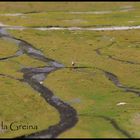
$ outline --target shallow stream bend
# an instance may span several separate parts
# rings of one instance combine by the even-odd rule
[[[0,31],[0,37],[2,37],[2,38],[16,43],[19,47],[19,49],[13,57],[17,57],[23,54],[25,54],[29,55],[29,56],[44,62],[46,62],[46,65],[49,64],[49,66],[47,66],[36,68],[23,68],[22,67],[21,72],[23,72],[23,81],[29,84],[34,90],[38,91],[41,95],[46,101],[48,103],[55,108],[56,108],[60,115],[60,120],[57,124],[50,126],[44,130],[31,134],[25,136],[25,135],[18,137],[19,138],[54,138],[56,137],[63,132],[71,128],[77,123],[78,119],[76,110],[71,106],[60,99],[58,97],[54,96],[53,92],[43,85],[40,83],[43,82],[48,74],[60,69],[64,68],[64,65],[52,59],[45,57],[41,51],[37,49],[29,43],[25,41],[14,37],[5,32],[7,31],[6,30],[1,28]],[[11,56],[9,57],[1,58],[1,60],[12,58]]]

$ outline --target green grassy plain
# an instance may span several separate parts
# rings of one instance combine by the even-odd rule
[[[97,67],[113,73],[117,75],[121,83],[128,86],[140,88],[140,77],[139,65],[128,64],[110,59],[106,55],[111,55],[124,60],[130,60],[136,62],[140,62],[140,50],[139,43],[140,34],[139,30],[111,31],[39,31],[30,29],[21,31],[9,30],[10,33],[14,36],[27,41],[43,52],[48,57],[56,60],[62,63],[66,66],[70,66],[72,60],[75,61],[77,66],[87,66],[92,68],[75,70],[69,69],[62,69],[50,74],[43,84],[53,91],[55,95],[59,97],[64,101],[69,103],[77,110],[79,121],[73,128],[63,133],[58,137],[63,138],[127,138],[123,134],[114,128],[109,121],[99,117],[100,115],[112,118],[117,122],[120,127],[130,133],[132,137],[136,138],[140,137],[139,133],[140,129],[139,124],[140,117],[139,107],[140,109],[139,97],[130,92],[125,92],[117,87],[105,77],[103,73],[95,68]],[[138,19],[140,3],[133,2],[109,3],[65,3],[48,3],[42,4],[28,3],[13,5],[10,3],[6,3],[0,3],[0,7],[3,7],[0,11],[2,13],[15,13],[36,11],[47,12],[45,13],[30,14],[25,18],[1,16],[1,22],[9,25],[38,26],[85,26],[92,26],[135,25],[139,24],[139,17]],[[8,124],[12,121],[17,121],[33,123],[37,123],[41,131],[42,130],[59,121],[59,116],[58,112],[41,98],[38,93],[25,83],[21,83],[9,78],[0,77],[1,84],[0,99],[1,104],[0,109],[0,120],[5,120]],[[0,73],[8,74],[17,77],[22,78],[22,73],[19,72],[20,68],[19,63],[34,67],[46,65],[44,63],[24,55],[19,57],[4,61],[0,61]],[[0,40],[2,48],[0,46],[0,57],[11,55],[17,50],[17,46]],[[109,11],[109,10],[113,11],[112,13],[95,15],[96,14],[69,14],[65,12],[74,11]],[[0,133],[0,137],[13,137],[32,132],[23,130],[22,131],[14,132],[9,131],[4,133]],[[134,10],[126,12],[119,12],[121,7],[131,6]],[[100,50],[104,55],[98,55],[94,50],[98,48],[104,48]],[[126,102],[127,104],[123,106],[116,106],[120,102]],[[71,21],[79,19],[76,23]],[[135,22],[127,22],[135,19]],[[79,22],[85,20],[89,22]],[[78,99],[79,102],[73,101]],[[110,46],[113,42],[115,43]]]
[[[134,25],[139,25],[140,23],[139,13],[140,15],[139,7],[140,9],[139,3],[135,2],[120,2],[122,3],[116,2],[93,2],[95,3],[85,2],[81,3],[75,2],[64,2],[58,3],[54,2],[40,3],[39,2],[35,3],[25,3],[27,2],[22,3],[18,3],[18,2],[14,5],[10,3],[6,3],[2,2],[0,4],[0,12],[1,22],[6,25],[23,26],[63,26],[67,27],[72,26],[92,27],[113,26],[121,26],[125,25],[129,26]],[[25,13],[25,15],[19,16],[8,16],[2,15],[5,13]],[[31,13],[33,12],[38,12],[36,13]],[[75,12],[80,12],[78,13],[73,13]],[[103,14],[101,13],[99,12],[103,12]]]

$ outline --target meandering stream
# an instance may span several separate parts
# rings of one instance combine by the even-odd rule
[[[29,43],[25,41],[14,37],[10,35],[3,29],[1,29],[0,32],[0,37],[2,37],[4,39],[14,42],[19,46],[19,50],[17,51],[15,55],[3,58],[0,59],[3,60],[8,59],[13,57],[17,57],[23,54],[25,54],[29,55],[29,56],[44,62],[47,62],[45,63],[50,65],[39,68],[23,68],[22,67],[21,72],[23,72],[23,81],[29,84],[32,88],[40,93],[41,93],[41,95],[46,101],[48,103],[54,107],[56,108],[60,115],[60,120],[57,124],[50,126],[44,130],[43,130],[39,132],[24,136],[17,137],[20,138],[54,138],[56,137],[63,132],[72,127],[77,123],[78,119],[76,110],[71,106],[60,99],[53,94],[53,92],[39,82],[43,82],[48,74],[60,69],[64,68],[64,65],[52,59],[48,58],[45,56],[43,54],[40,50],[38,50],[33,46]],[[5,76],[10,77],[6,75],[3,75],[1,76]],[[9,78],[14,78],[12,77],[11,77]]]
[[[15,42],[18,46],[19,47],[18,51],[14,54],[13,55],[2,58],[0,58],[0,61],[5,61],[5,60],[20,56],[24,54],[28,55],[28,56],[46,63],[46,66],[42,67],[38,67],[34,68],[30,67],[24,67],[20,70],[23,74],[23,79],[18,79],[8,75],[2,74],[0,74],[2,76],[3,76],[17,80],[21,82],[25,82],[27,83],[43,97],[46,101],[48,103],[55,108],[56,108],[60,115],[60,120],[57,124],[50,126],[44,130],[30,134],[25,136],[25,135],[18,137],[19,138],[55,138],[63,132],[75,126],[78,121],[78,116],[76,110],[71,106],[54,95],[52,91],[42,84],[42,83],[46,78],[49,74],[57,70],[59,70],[63,68],[71,68],[69,67],[65,67],[64,65],[57,61],[47,57],[39,50],[37,49],[31,44],[24,40],[16,38],[7,33],[6,29],[9,29],[6,27],[7,28],[2,27],[4,28],[0,28],[0,37],[9,41]],[[98,70],[102,71],[105,75],[113,84],[119,88],[124,90],[126,92],[131,92],[136,94],[140,97],[140,93],[139,89],[133,88],[126,86],[125,86],[121,83],[116,75],[110,72],[97,68]],[[131,138],[130,134],[125,131],[119,127],[118,126],[115,121],[115,123],[110,119],[112,118],[105,118],[103,119],[110,120],[113,126],[124,135]],[[100,51],[101,48],[99,48],[95,50],[98,55],[103,55]],[[90,67],[81,67],[79,68],[92,68]],[[115,59],[111,56],[110,57],[111,59]],[[116,61],[121,61],[125,62],[122,60],[118,60]],[[78,69],[79,67],[74,67],[76,68],[74,69]]]

